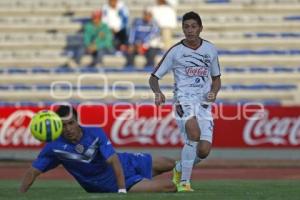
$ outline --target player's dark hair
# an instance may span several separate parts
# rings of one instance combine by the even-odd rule
[[[78,119],[78,115],[76,110],[73,106],[69,105],[60,105],[55,111],[60,117],[65,118],[74,117],[77,121]]]
[[[198,23],[201,28],[202,24],[202,21],[199,15],[195,12],[191,11],[192,12],[188,12],[183,15],[182,22],[182,26],[183,24],[186,20],[194,19],[197,23]]]

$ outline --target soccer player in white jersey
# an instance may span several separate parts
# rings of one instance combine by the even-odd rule
[[[177,186],[178,192],[193,191],[190,183],[193,166],[198,163],[203,159],[207,157],[211,150],[213,130],[213,121],[211,111],[211,105],[215,100],[218,92],[221,86],[220,69],[216,47],[211,43],[201,38],[200,33],[203,28],[200,16],[194,12],[189,12],[183,15],[182,23],[182,27],[185,38],[170,48],[166,53],[152,74],[149,80],[149,84],[155,95],[155,104],[160,105],[165,102],[165,97],[160,88],[158,80],[162,78],[168,71],[172,70],[174,75],[175,82],[174,89],[175,113],[178,126],[184,135],[185,143],[181,153],[181,160],[177,162],[176,166],[173,170],[173,181]]]

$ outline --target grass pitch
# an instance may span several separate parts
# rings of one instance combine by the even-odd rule
[[[196,192],[188,193],[129,193],[125,195],[105,193],[103,194],[86,193],[75,181],[59,181],[37,180],[28,192],[24,194],[19,194],[18,192],[19,182],[10,180],[0,180],[0,199],[7,200],[77,200],[102,199],[110,199],[147,200],[145,199],[154,200],[211,200],[233,200],[237,199],[246,200],[293,200],[300,199],[300,180],[223,180],[201,181],[193,181],[193,187]]]

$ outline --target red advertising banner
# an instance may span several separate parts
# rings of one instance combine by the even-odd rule
[[[221,148],[248,148],[252,147],[285,148],[300,148],[300,106],[289,107],[273,106],[245,105],[227,106],[219,105],[213,107],[214,119],[214,134],[213,146]],[[126,104],[80,104],[77,108],[80,117],[79,120],[81,124],[91,126],[98,126],[103,128],[111,140],[115,147],[143,147],[147,148],[158,147],[175,147],[182,146],[183,142],[182,137],[177,127],[172,110],[172,105],[166,105],[159,108],[153,105],[147,104],[140,105]],[[33,115],[39,110],[48,108],[32,107],[0,107],[0,148],[40,148],[43,144],[32,137],[29,131],[28,126]]]

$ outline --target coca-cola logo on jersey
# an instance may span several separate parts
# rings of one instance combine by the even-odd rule
[[[206,67],[186,67],[185,70],[187,75],[192,77],[195,76],[199,76],[197,77],[204,76],[208,76],[208,68]]]
[[[4,118],[0,118],[0,146],[38,146],[42,143],[34,138],[30,132],[29,128],[28,127],[28,123],[35,113],[33,111],[27,110],[15,110],[17,111],[13,112],[8,116]]]
[[[253,146],[258,145],[266,144],[281,145],[291,145],[293,146],[300,145],[300,117],[281,117],[283,118],[275,117],[269,117],[269,110],[262,110],[255,113],[247,122],[244,128],[243,134],[243,138],[246,144]]]
[[[120,145],[124,145],[133,143],[137,143],[145,145],[164,145],[169,144],[174,146],[175,145],[183,144],[183,141],[179,131],[172,115],[172,112],[168,114],[168,115],[161,119],[151,116],[153,117],[136,116],[136,111],[133,109],[128,109],[119,115],[115,120],[111,128],[111,140],[116,144]]]

